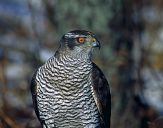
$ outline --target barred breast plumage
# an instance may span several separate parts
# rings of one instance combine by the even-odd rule
[[[99,45],[93,34],[87,31],[81,31],[77,30],[64,35],[61,40],[61,44],[54,56],[50,58],[47,62],[38,69],[32,79],[31,84],[31,89],[33,101],[34,106],[36,114],[43,128],[110,128],[110,111],[111,103],[109,87],[108,83],[100,69],[91,61],[91,52],[93,47],[99,46]]]
[[[56,127],[64,128],[75,127],[87,128],[86,127],[96,126],[99,122],[99,116],[95,102],[92,95],[91,84],[91,73],[92,67],[91,63],[86,64],[83,62],[71,60],[67,65],[66,63],[67,59],[63,59],[63,61],[61,61],[54,57],[49,60],[46,64],[39,68],[36,78],[37,83],[39,84],[38,89],[38,107],[40,111],[40,118],[44,120],[46,120],[46,124],[50,124],[51,127],[54,127],[54,123]],[[71,123],[77,125],[70,125]]]

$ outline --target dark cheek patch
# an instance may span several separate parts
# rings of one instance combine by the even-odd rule
[[[75,46],[75,42],[73,38],[70,38],[66,40],[67,46],[71,49],[69,50],[73,50]]]

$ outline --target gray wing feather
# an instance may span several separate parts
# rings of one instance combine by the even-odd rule
[[[111,108],[111,96],[110,92],[109,85],[103,73],[102,72],[95,63],[93,63],[92,78],[93,83],[92,86],[93,86],[94,98],[96,102],[96,104],[98,108],[101,118],[101,120],[102,128],[110,128],[110,124]]]

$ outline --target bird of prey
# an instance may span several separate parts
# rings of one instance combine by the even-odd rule
[[[75,30],[64,34],[60,41],[60,46],[56,52],[45,64],[38,68],[33,77],[31,83],[31,90],[35,112],[43,128],[110,128],[111,102],[111,97],[108,83],[104,75],[97,65],[92,61],[92,50],[96,47],[100,47],[100,44],[95,35],[91,32],[83,30]]]

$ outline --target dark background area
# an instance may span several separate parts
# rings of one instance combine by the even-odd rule
[[[94,55],[94,61],[103,71],[109,81],[112,94],[112,105],[111,128],[149,128],[148,124],[163,115],[163,0],[83,0],[79,1],[75,0],[0,0],[0,128],[40,128],[39,123],[35,115],[32,103],[31,95],[29,90],[31,78],[36,69],[50,57],[54,54],[59,45],[59,41],[62,35],[73,29],[84,29],[94,32],[98,37],[101,42],[102,47],[101,50],[95,50]],[[153,128],[159,128],[152,125],[150,126]]]

